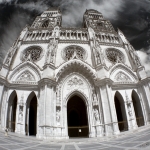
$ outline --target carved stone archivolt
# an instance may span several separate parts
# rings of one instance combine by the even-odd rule
[[[120,51],[116,49],[107,49],[106,52],[107,59],[113,63],[124,63],[124,58],[125,60],[124,56],[121,51]]]
[[[64,59],[68,61],[68,60],[73,59],[78,59],[85,60],[86,56],[86,54],[85,50],[81,47],[80,46],[72,45],[73,46],[69,46],[65,48],[66,49],[62,51],[62,55]]]
[[[20,58],[24,61],[30,61],[34,62],[39,61],[42,56],[43,51],[40,47],[36,46],[31,46],[33,47],[30,47],[24,50],[22,54],[22,58]]]

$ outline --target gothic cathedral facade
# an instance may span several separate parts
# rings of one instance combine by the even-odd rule
[[[101,13],[92,9],[85,11],[83,18],[83,28],[61,27],[62,15],[60,10],[56,8],[51,8],[44,12],[36,18],[31,26],[27,26],[23,29],[18,38],[9,50],[3,63],[0,72],[0,127],[3,131],[6,128],[13,132],[26,135],[36,135],[37,138],[46,139],[57,139],[73,137],[99,137],[116,135],[129,130],[133,130],[150,123],[150,82],[135,50],[120,30],[115,31],[110,21],[105,19]]]

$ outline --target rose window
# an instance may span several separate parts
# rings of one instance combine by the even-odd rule
[[[34,62],[39,60],[41,57],[42,49],[38,47],[31,47],[27,49],[23,52],[23,60],[27,60],[32,61]]]
[[[114,49],[109,49],[106,51],[106,55],[109,60],[113,63],[122,62],[123,64],[124,60],[124,57],[122,53],[118,50]]]
[[[85,51],[82,47],[76,46],[72,45],[74,46],[70,46],[65,49],[63,53],[63,56],[65,60],[69,60],[75,58],[77,58],[83,60],[85,59],[85,55],[86,55]]]

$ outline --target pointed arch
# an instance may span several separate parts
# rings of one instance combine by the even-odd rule
[[[29,95],[27,99],[26,106],[26,112],[25,127],[25,131],[27,135],[36,135],[37,131],[37,105],[38,103],[36,95],[34,91],[32,91]]]
[[[110,78],[115,81],[116,81],[116,76],[120,73],[121,73],[120,76],[121,74],[124,75],[125,78],[127,78],[129,79],[125,82],[137,82],[138,80],[138,78],[137,77],[131,69],[123,64],[117,64],[115,65],[109,70],[110,74]],[[124,82],[123,80],[122,82]]]
[[[84,62],[80,60],[74,59],[72,60],[71,60],[67,62],[66,62],[63,64],[57,69],[56,70],[56,74],[55,76],[57,81],[61,78],[67,73],[70,74],[68,73],[75,72],[79,72],[85,75],[86,76],[88,76],[88,78],[95,79],[96,79],[97,75],[96,76],[96,71],[90,66]]]
[[[13,91],[12,92],[9,97],[8,102],[7,117],[6,122],[7,120],[6,124],[6,127],[10,129],[11,132],[15,132],[16,124],[16,118],[17,104],[18,99],[16,91],[15,90]]]
[[[117,117],[119,129],[120,131],[124,131],[128,129],[127,119],[125,107],[124,100],[121,94],[119,93],[121,92],[116,91],[114,98],[115,105]]]
[[[82,91],[75,89],[77,90],[72,91],[68,94],[67,95],[65,98],[64,106],[65,104],[67,107],[68,100],[75,95],[76,95],[81,98],[84,102],[87,107],[88,105],[88,98]]]
[[[131,95],[133,103],[135,114],[138,127],[145,125],[144,124],[144,118],[142,108],[140,99],[136,91],[134,90],[132,90],[132,94]]]
[[[39,81],[41,78],[40,71],[39,67],[32,63],[27,61],[28,62],[25,62],[16,67],[8,77],[9,80],[12,81],[16,81],[21,74],[26,71],[33,75],[36,81]]]
[[[68,133],[69,137],[86,137],[84,136],[88,137],[89,135],[89,130],[88,119],[88,117],[89,119],[87,110],[86,99],[82,97],[84,97],[83,93],[82,95],[79,91],[74,91],[74,92],[70,94],[67,100],[67,112],[68,128]],[[79,127],[81,131],[82,130],[83,131],[79,132]]]

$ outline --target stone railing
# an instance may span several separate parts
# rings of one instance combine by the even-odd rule
[[[63,41],[89,41],[89,36],[88,32],[86,28],[85,29],[83,28],[80,29],[76,28],[61,28],[59,35],[59,39]],[[35,30],[29,30],[27,34],[24,39],[24,41],[41,41],[48,40],[52,37],[53,33],[53,31],[51,30],[39,30],[41,31]],[[120,42],[117,34],[106,33],[104,32],[98,32],[100,33],[95,33],[96,38],[99,42],[106,43],[121,44]]]
[[[28,32],[24,40],[25,41],[32,41],[45,40],[49,40],[49,39],[52,35],[52,31],[44,30],[40,30],[42,31],[28,31]]]
[[[99,33],[95,34],[96,38],[99,42],[112,43],[114,43],[119,44],[120,42],[118,36],[114,34],[110,34],[108,33],[109,34],[102,33]]]
[[[85,30],[73,30],[69,29],[71,30],[62,30],[60,33],[60,40],[75,40],[88,41],[89,39],[87,30],[83,31]]]

